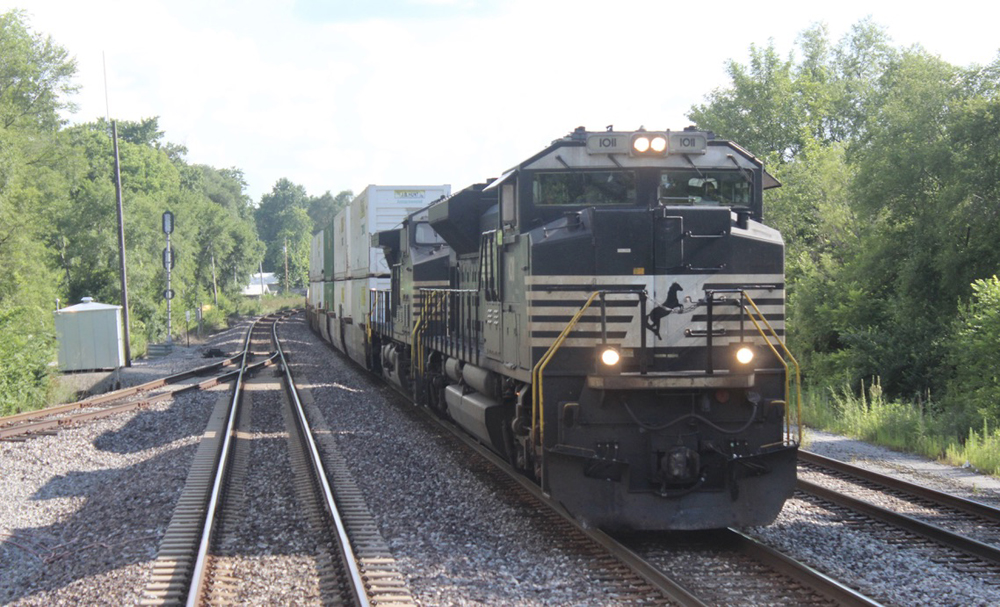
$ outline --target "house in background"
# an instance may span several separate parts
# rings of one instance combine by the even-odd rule
[[[277,293],[280,289],[280,279],[273,273],[264,272],[266,273],[254,273],[251,277],[250,283],[243,289],[242,294],[246,297],[260,298],[263,290],[263,294],[272,294]]]

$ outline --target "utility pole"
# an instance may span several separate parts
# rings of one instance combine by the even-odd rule
[[[118,226],[118,239],[120,258],[121,303],[123,310],[124,348],[125,366],[131,367],[130,338],[130,321],[127,286],[125,248],[123,214],[123,207],[117,134],[116,121],[111,121],[114,156],[115,183]]]
[[[212,276],[213,282],[213,290],[214,304],[217,309],[218,307],[218,293],[216,275],[216,269],[214,255],[214,248],[211,257]]]
[[[262,262],[259,262],[259,281],[261,289],[260,296],[260,301],[263,302],[264,292],[264,288],[265,288],[263,276],[262,266]]]
[[[287,297],[288,291],[288,266],[287,243],[287,237],[284,240],[283,253],[284,251],[285,281],[285,294]]]

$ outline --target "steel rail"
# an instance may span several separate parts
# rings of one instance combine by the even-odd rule
[[[797,490],[841,506],[896,527],[903,529],[937,543],[994,564],[1000,564],[1000,548],[993,546],[916,519],[837,492],[822,486],[799,479],[797,483]]]
[[[215,371],[223,367],[231,365],[243,355],[241,354],[207,365],[126,388],[109,392],[72,403],[67,403],[36,410],[24,412],[0,418],[0,426],[8,426],[21,422],[59,414],[116,400],[166,385],[175,383],[193,376]]]
[[[609,551],[636,574],[659,591],[670,600],[685,607],[706,607],[705,603],[678,582],[646,561],[602,531],[585,527],[570,514],[563,506],[546,495],[538,485],[511,468],[508,463],[467,434],[454,425],[438,418],[428,409],[423,406],[416,409],[440,427],[445,429],[515,481],[537,499],[541,501],[561,516],[571,525],[580,532]]]
[[[293,376],[278,337],[278,323],[275,323],[272,329],[273,338],[285,381],[286,390],[292,403],[296,421],[306,446],[306,450],[311,467],[311,471],[321,490],[324,507],[337,533],[341,554],[341,558],[349,573],[351,581],[351,590],[357,604],[363,607],[367,607],[371,605],[361,571],[348,534],[339,510],[320,454],[296,387]]]
[[[44,417],[69,412],[66,416],[53,419],[47,419],[0,427],[0,440],[9,439],[16,436],[41,433],[59,428],[77,422],[92,420],[130,411],[157,402],[171,398],[178,394],[197,389],[202,390],[230,381],[239,374],[237,369],[207,379],[203,381],[158,394],[139,400],[90,411],[78,411],[96,403],[80,406],[76,403],[45,409],[45,414],[36,417]],[[250,370],[255,371],[260,367],[274,364],[270,358],[250,365]],[[128,394],[121,394],[116,398],[102,399],[102,403],[133,395],[139,391],[130,388]],[[212,369],[217,365],[211,365],[194,370],[202,372]],[[198,374],[194,372],[185,372],[185,378]],[[144,385],[160,382],[156,387],[164,385],[162,379]],[[31,416],[24,419],[33,419]]]
[[[248,373],[250,349],[254,331],[261,319],[256,319],[248,332],[241,358],[240,369],[230,402],[227,420],[217,461],[215,474],[207,504],[206,515],[202,525],[202,532],[192,573],[186,603],[187,607],[194,607],[200,603],[205,585],[209,549],[217,518],[217,514],[225,482],[239,407],[245,377]],[[271,357],[277,357],[276,353]]]
[[[1000,523],[1000,510],[985,504],[881,474],[837,460],[825,457],[812,452],[800,450],[798,456],[801,462],[821,468],[828,469],[876,484],[886,488],[906,493],[918,498],[928,500],[940,505],[962,511],[968,514],[995,522]]]
[[[452,434],[508,475],[520,485],[559,514],[577,529],[610,552],[648,583],[659,590],[670,600],[684,606],[702,606],[707,605],[691,591],[604,532],[583,526],[559,504],[546,495],[539,486],[524,476],[511,469],[508,463],[455,426],[436,417],[428,409],[421,407],[419,411]],[[733,529],[728,529],[724,531],[744,554],[803,584],[842,605],[862,607],[879,607],[880,603],[840,583],[826,575]]]
[[[727,540],[731,541],[742,553],[815,590],[840,605],[863,607],[875,607],[881,604],[814,569],[778,551],[735,529],[729,528],[724,531]]]

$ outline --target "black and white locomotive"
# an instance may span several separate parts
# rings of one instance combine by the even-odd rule
[[[354,255],[338,249],[335,226],[317,246],[309,311],[312,326],[338,348],[424,405],[449,418],[527,475],[586,524],[612,529],[683,530],[767,524],[774,520],[795,486],[798,439],[793,434],[793,398],[781,339],[784,332],[783,240],[777,231],[763,224],[762,191],[779,185],[755,157],[737,145],[701,131],[588,132],[581,127],[490,182],[472,186],[408,213],[398,228],[375,231],[367,244],[385,255],[349,296],[339,295],[329,256]]]

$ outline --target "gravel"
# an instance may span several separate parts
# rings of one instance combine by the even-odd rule
[[[231,599],[239,604],[273,605],[290,604],[320,604],[319,577],[316,555],[320,549],[315,540],[316,532],[304,516],[296,494],[289,453],[286,420],[282,413],[283,385],[266,370],[248,383],[244,393],[243,406],[252,406],[249,427],[239,432],[237,449],[245,449],[245,477],[242,481],[242,495],[228,497],[225,511],[219,548],[215,553],[216,572],[240,581],[232,589]]]
[[[317,403],[323,408],[340,447],[355,464],[355,476],[366,492],[382,533],[392,547],[417,599],[423,604],[569,604],[590,605],[615,604],[605,587],[593,580],[581,580],[570,553],[533,524],[531,515],[504,501],[489,484],[471,474],[453,450],[441,448],[439,436],[399,412],[399,396],[324,345],[316,349],[314,337],[298,323],[283,332],[305,349],[292,360],[307,364]],[[901,605],[973,605],[1000,604],[1000,590],[954,565],[939,561],[936,551],[904,547],[891,531],[880,535],[844,522],[839,515],[797,498],[790,500],[774,525],[750,530],[758,538],[887,603]],[[808,448],[821,454],[896,473],[906,478],[986,501],[1000,497],[1000,483],[996,479],[819,432],[808,431]]]
[[[620,605],[611,587],[581,568],[573,549],[549,532],[535,513],[503,493],[495,483],[472,472],[446,435],[408,415],[400,396],[318,340],[298,317],[281,328],[301,384],[307,385],[368,500],[368,505],[414,596],[423,605]],[[193,393],[137,411],[100,420],[21,443],[0,443],[0,465],[5,489],[0,495],[0,603],[24,605],[81,604],[135,604],[148,579],[150,566],[187,474],[187,468],[221,387],[209,393]],[[773,526],[751,529],[753,535],[884,602],[901,605],[1000,605],[1000,589],[918,548],[906,548],[894,537],[845,523],[840,515],[804,499],[792,498]],[[1000,481],[965,468],[950,467],[811,430],[806,441],[809,450],[1000,506]],[[288,534],[262,541],[235,572],[251,582],[246,601],[269,597],[266,587],[289,583],[256,574],[280,557],[290,557],[303,572],[314,568],[300,521],[288,520]],[[140,381],[207,363],[199,349],[178,348],[171,358],[137,362],[130,373]],[[267,506],[246,528],[245,540],[272,534],[266,518],[280,518],[279,494],[262,485],[250,490]],[[282,442],[275,418],[255,418],[263,445]],[[303,580],[298,600],[305,605],[316,601],[315,589]],[[242,329],[225,336],[224,352],[237,351]],[[265,448],[256,457],[273,457]]]
[[[23,442],[0,442],[0,467],[5,488],[0,494],[0,604],[34,605],[75,604],[135,604],[146,582],[151,564],[187,476],[189,465],[216,399],[228,389],[222,385],[209,392],[192,392],[133,411],[67,428],[54,435],[37,437]],[[178,349],[171,358],[137,362],[120,374],[137,383],[207,363],[198,348]],[[227,351],[239,349],[240,328],[214,336],[209,344]]]
[[[968,465],[958,467],[945,465],[919,456],[900,452],[808,428],[804,440],[806,449],[829,458],[836,459],[864,467],[876,472],[893,476],[912,483],[923,485],[1000,508],[1000,479],[978,473]]]
[[[549,533],[536,514],[503,494],[495,483],[474,474],[462,460],[463,454],[442,431],[412,418],[403,409],[411,405],[382,383],[312,336],[300,319],[281,328],[281,337],[292,349],[292,363],[300,388],[308,387],[346,459],[351,463],[353,476],[367,497],[368,505],[416,600],[423,605],[621,605],[613,590],[582,568],[574,549]]]
[[[0,443],[0,466],[6,483],[0,501],[0,602],[30,605],[73,604],[130,604],[136,601],[187,474],[191,460],[218,392],[194,393],[141,410],[112,417],[20,443]]]
[[[845,521],[843,515],[807,500],[796,497],[787,502],[782,512],[771,526],[751,529],[751,535],[886,604],[905,605],[1000,605],[1000,587],[996,586],[997,574],[980,576],[972,572],[968,566],[941,558],[941,549],[903,542],[902,532],[883,526],[872,528]],[[805,448],[819,454],[973,499],[996,504],[1000,495],[1000,481],[967,469],[946,466],[921,458],[814,430],[808,430]],[[898,505],[894,497],[875,495],[866,497],[868,501],[887,508]]]

